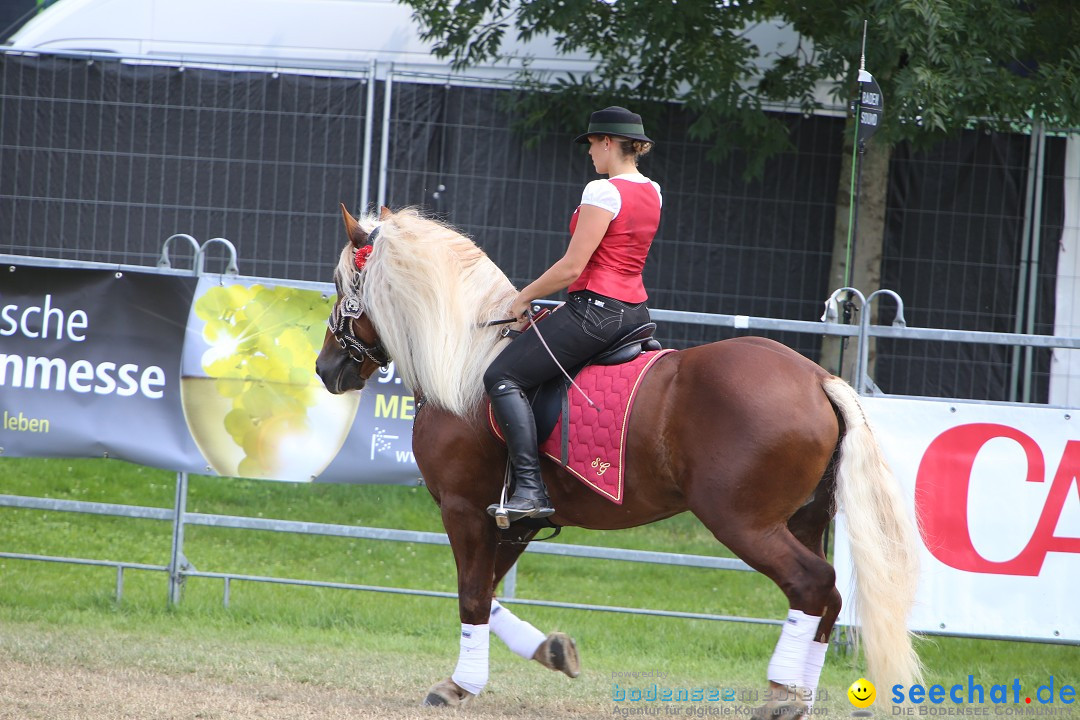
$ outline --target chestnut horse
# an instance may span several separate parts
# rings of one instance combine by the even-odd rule
[[[767,671],[773,703],[754,712],[758,717],[799,716],[812,700],[841,599],[821,538],[838,505],[846,512],[854,559],[862,644],[874,683],[912,682],[920,670],[905,619],[913,602],[917,572],[914,528],[852,387],[789,348],[766,339],[745,336],[663,355],[642,382],[629,420],[623,504],[616,505],[587,488],[555,462],[543,460],[543,475],[555,508],[553,524],[602,530],[629,528],[690,511],[732,552],[779,585],[791,607]],[[506,449],[488,431],[484,411],[483,371],[508,342],[490,321],[507,318],[516,289],[479,247],[451,228],[408,210],[355,219],[342,207],[348,238],[334,275],[338,298],[316,370],[331,393],[359,390],[377,368],[393,359],[397,371],[422,404],[414,422],[413,451],[424,480],[438,507],[456,560],[462,637],[457,669],[428,692],[426,704],[459,704],[477,694],[487,681],[489,629],[521,655],[576,676],[576,648],[567,636],[543,634],[493,601],[494,589],[526,547],[538,531],[514,526],[501,532],[485,509],[499,500],[507,462]]]

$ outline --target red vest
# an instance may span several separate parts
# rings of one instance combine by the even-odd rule
[[[568,288],[569,292],[586,290],[632,304],[643,302],[648,298],[642,279],[642,271],[660,220],[660,197],[651,182],[640,183],[621,179],[610,180],[621,196],[621,209],[609,225],[607,231],[579,277]],[[573,214],[570,224],[571,236],[576,229],[580,206]]]

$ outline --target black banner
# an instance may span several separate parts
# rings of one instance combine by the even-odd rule
[[[7,455],[37,456],[116,457],[147,465],[188,469],[195,450],[181,412],[179,348],[183,342],[196,278],[107,271],[9,266],[0,277],[0,444]]]

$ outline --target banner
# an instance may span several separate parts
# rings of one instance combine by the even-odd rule
[[[171,470],[226,476],[295,481],[415,483],[419,475],[411,450],[412,398],[394,375],[392,367],[372,378],[365,393],[329,394],[313,371],[333,299],[330,293],[218,276],[189,277],[145,272],[52,268],[12,265],[0,281],[0,446],[4,455],[21,457],[110,457]]]
[[[919,517],[921,573],[916,605],[908,625],[913,630],[965,635],[1080,641],[1080,615],[1075,612],[1080,583],[1080,429],[1071,413],[1058,409],[876,398],[861,399],[885,454],[900,484],[910,514]],[[837,517],[835,560],[838,586],[846,599],[840,623],[857,624],[851,614],[851,556],[842,511]]]
[[[0,446],[6,456],[64,457],[113,457],[158,467],[189,469],[197,452],[187,430],[180,404],[180,348],[184,339],[188,310],[195,287],[194,278],[99,270],[64,270],[11,265],[0,275]]]

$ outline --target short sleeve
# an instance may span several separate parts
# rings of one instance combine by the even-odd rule
[[[588,183],[584,189],[582,195],[581,204],[599,207],[612,213],[617,216],[621,207],[621,196],[616,187],[609,180],[601,179]]]
[[[652,185],[655,189],[659,198],[661,209],[663,205],[663,197],[660,186],[654,181],[650,181]]]

